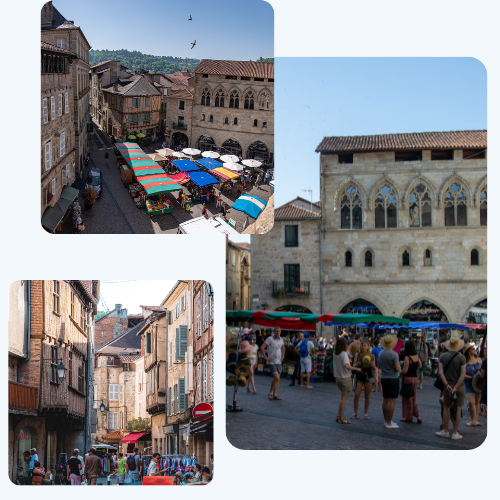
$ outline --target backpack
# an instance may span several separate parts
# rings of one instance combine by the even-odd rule
[[[299,352],[300,356],[303,358],[308,357],[309,355],[308,344],[307,346],[308,342],[307,340],[303,340],[300,345]]]
[[[135,455],[131,455],[127,457],[127,466],[128,464],[129,471],[135,471],[136,469]]]

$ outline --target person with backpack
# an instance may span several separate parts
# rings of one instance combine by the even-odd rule
[[[137,447],[132,451],[135,452],[127,457],[126,466],[126,470],[130,478],[133,483],[140,483],[142,474],[142,461],[140,456],[138,452],[138,448]]]
[[[305,387],[311,390],[312,386],[310,384],[310,376],[312,367],[312,363],[310,355],[314,347],[314,343],[309,340],[309,333],[303,335],[304,339],[300,341],[298,345],[295,348],[295,352],[300,355],[300,364],[301,368],[300,379],[300,387]],[[304,386],[304,374],[306,374],[306,386]]]

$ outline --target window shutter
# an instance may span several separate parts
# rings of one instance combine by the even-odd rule
[[[166,414],[169,415],[170,415],[170,389],[171,388],[167,387],[166,394]]]
[[[214,306],[213,291],[212,287],[209,283],[210,291],[212,293],[210,297],[210,322],[213,322],[214,316]]]
[[[119,400],[122,401],[123,397],[123,386],[121,383],[119,386]]]
[[[186,325],[180,325],[179,330],[179,351],[178,360],[184,360],[185,354],[187,350],[188,346],[188,326]]]
[[[197,324],[196,328],[197,332],[197,335],[200,336],[202,332],[201,331],[201,295],[202,294],[198,293],[197,298]]]
[[[179,378],[178,381],[178,407],[179,413],[182,413],[186,411],[186,407],[185,388],[185,379],[183,378]]]
[[[196,402],[199,403],[201,402],[201,362],[197,362],[197,376],[196,395]]]
[[[58,115],[61,116],[62,116],[62,94],[58,94]]]
[[[48,105],[47,98],[44,98],[43,101],[43,122],[44,124],[48,123]]]
[[[214,401],[214,350],[212,349],[209,354],[210,354],[209,361],[210,359],[210,378],[209,382],[210,392],[210,400]]]
[[[67,166],[62,169],[62,185],[65,186],[66,186],[68,181],[67,180],[67,174],[69,165],[65,165]]]
[[[175,387],[173,387],[175,386],[171,387],[171,413],[169,414],[174,415],[175,413]]]
[[[202,401],[207,401],[208,399],[208,393],[207,395],[208,389],[208,357],[204,355],[203,362],[203,397]]]
[[[45,144],[45,169],[48,170],[51,168],[51,143],[50,141]]]
[[[170,342],[169,345],[169,367],[173,366],[172,365],[172,342]]]
[[[52,96],[50,97],[51,107],[51,120],[55,120],[56,116],[55,109],[55,100],[54,96]]]
[[[180,356],[180,332],[179,328],[176,328],[175,347],[176,356],[176,360],[178,360]]]
[[[63,157],[65,154],[65,132],[61,132],[60,139],[60,157]]]
[[[68,114],[69,112],[69,105],[68,92],[65,92],[64,96],[65,100],[65,114]]]
[[[54,197],[55,196],[55,192],[56,188],[55,183],[56,183],[56,179],[54,179],[56,178],[52,179],[51,184],[51,193]]]

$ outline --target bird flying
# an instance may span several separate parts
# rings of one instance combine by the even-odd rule
[[[192,20],[192,16],[190,14],[190,18],[187,20]]]
[[[196,44],[196,39],[192,44],[191,50],[192,48],[193,50],[193,48]]]

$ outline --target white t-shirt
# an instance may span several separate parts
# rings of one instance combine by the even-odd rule
[[[342,351],[338,356],[334,354],[333,358],[334,378],[345,378],[351,376],[351,372],[344,366],[349,363],[349,359],[346,351]]]
[[[266,339],[265,343],[267,347],[267,356],[269,360],[269,363],[274,364],[281,364],[282,350],[283,344],[284,346],[283,339],[280,337],[277,341],[272,335]]]
[[[148,467],[147,475],[150,476],[154,473],[160,472],[159,471],[159,467],[157,463],[152,460],[151,461]]]

